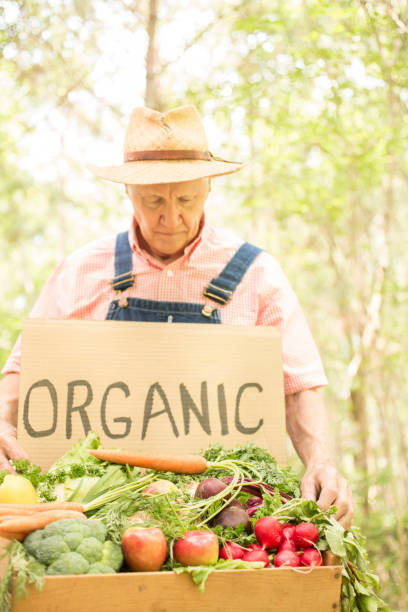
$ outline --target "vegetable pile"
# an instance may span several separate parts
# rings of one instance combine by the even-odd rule
[[[342,589],[341,606],[343,611],[375,611],[388,609],[378,594],[378,579],[369,569],[363,539],[356,526],[345,532],[334,518],[336,507],[322,512],[314,501],[300,499],[300,481],[289,469],[279,467],[267,451],[250,443],[227,450],[219,444],[213,445],[200,455],[175,457],[141,454],[103,449],[97,435],[93,432],[80,441],[45,473],[25,460],[14,462],[15,470],[34,488],[38,503],[28,503],[23,496],[11,503],[0,503],[0,535],[12,540],[6,550],[9,557],[9,566],[0,588],[0,606],[3,611],[11,610],[11,594],[14,574],[16,578],[16,596],[25,594],[27,582],[41,588],[44,575],[62,574],[109,573],[120,571],[163,571],[188,572],[202,591],[210,573],[219,569],[256,569],[323,565],[328,554],[336,555],[342,567]],[[5,473],[0,473],[0,497],[2,485]]]

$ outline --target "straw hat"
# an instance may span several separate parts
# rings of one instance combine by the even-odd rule
[[[125,184],[151,184],[187,181],[205,177],[218,176],[236,172],[243,167],[242,163],[227,161],[213,156],[208,150],[206,135],[196,108],[190,104],[163,113],[144,107],[135,108],[131,114],[124,144],[124,161],[121,165],[102,167],[87,165],[91,172],[104,179]]]

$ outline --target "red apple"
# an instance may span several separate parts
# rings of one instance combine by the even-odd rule
[[[219,546],[217,537],[213,532],[206,530],[195,530],[184,533],[177,541],[174,547],[174,558],[181,564],[186,566],[209,565],[217,562],[219,553]]]
[[[162,566],[166,558],[167,552],[167,545],[165,537],[162,531],[158,528],[152,527],[153,528],[132,526],[125,531],[122,536],[122,548],[125,559],[130,569],[134,571],[158,571]]]
[[[146,487],[143,492],[143,495],[149,495],[166,494],[171,492],[175,492],[179,491],[178,487],[170,481],[163,479],[155,481]]]

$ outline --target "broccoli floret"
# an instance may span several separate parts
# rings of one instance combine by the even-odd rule
[[[48,567],[46,573],[50,575],[84,574],[88,572],[89,564],[86,559],[76,552],[67,552],[64,553]]]
[[[107,530],[104,524],[100,521],[93,519],[89,519],[85,521],[86,525],[90,530],[90,534],[89,535],[99,540],[103,543],[106,539],[107,535]]]
[[[45,565],[50,565],[60,557],[63,553],[70,552],[70,548],[66,543],[61,535],[52,535],[42,539],[39,543],[37,548],[35,552],[35,556],[39,562]]]
[[[81,543],[76,550],[76,552],[83,556],[89,563],[94,563],[100,561],[102,558],[102,550],[103,546],[100,541],[93,537],[82,539]]]
[[[27,537],[24,543],[25,549],[45,567],[46,573],[51,574],[111,573],[119,570],[123,561],[123,557],[120,545],[116,544],[106,539],[107,533],[106,527],[100,521],[93,519],[72,518],[59,520],[47,525],[44,529],[35,531]],[[95,571],[90,571],[90,566],[94,567]]]
[[[24,540],[23,545],[27,553],[35,557],[37,549],[43,538],[44,534],[44,530],[37,530],[30,533]]]
[[[111,567],[101,562],[97,562],[92,564],[91,564],[88,569],[88,574],[100,574],[115,573],[115,570]]]
[[[86,526],[87,520],[80,518],[72,518],[68,519],[61,519],[49,524],[44,528],[44,532],[48,535],[55,535],[53,534],[65,535],[68,533],[80,533],[87,536],[89,532]]]
[[[116,573],[121,568],[123,561],[123,555],[122,550],[120,545],[116,544],[110,540],[104,541],[103,547],[101,563],[105,564],[111,567]]]
[[[71,551],[72,551],[76,550],[82,541],[84,536],[82,534],[79,530],[78,532],[74,532],[68,533],[63,536],[64,540],[68,546]]]

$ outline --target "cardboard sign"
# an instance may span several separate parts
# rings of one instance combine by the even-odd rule
[[[92,430],[98,433],[104,446],[155,452],[196,452],[214,442],[220,442],[227,446],[251,441],[268,448],[281,464],[286,462],[285,418],[280,334],[275,328],[213,325],[63,320],[26,319],[23,323],[18,438],[33,462],[46,469],[78,440]]]

